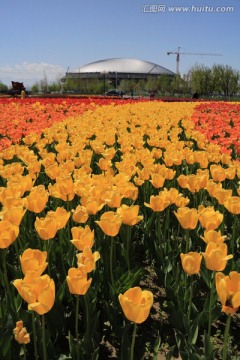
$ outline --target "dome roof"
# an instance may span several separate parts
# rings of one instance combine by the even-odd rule
[[[131,59],[125,58],[114,58],[110,59],[102,60],[90,63],[80,67],[80,73],[108,73],[112,72],[119,73],[128,73],[147,74],[162,75],[160,74],[173,75],[175,74],[173,72],[159,65],[155,64],[151,62],[135,59],[129,58]]]

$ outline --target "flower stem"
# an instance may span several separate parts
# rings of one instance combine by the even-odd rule
[[[234,251],[236,238],[237,220],[237,215],[235,215],[234,218],[234,220],[232,228],[232,235],[230,243],[230,252],[233,256],[235,255]],[[232,263],[232,269],[234,265],[234,260]]]
[[[23,359],[26,360],[27,359],[26,356],[26,346],[27,345],[23,344]]]
[[[193,284],[192,275],[190,278],[190,296],[188,308],[188,322],[190,322],[191,316],[192,301],[193,295]]]
[[[32,314],[32,325],[33,333],[34,349],[34,354],[35,360],[39,359],[38,358],[37,343],[36,331],[35,324],[35,316],[33,311]]]
[[[212,276],[211,287],[210,298],[209,309],[208,326],[208,336],[212,335],[211,334],[212,315],[213,298],[214,290],[214,283],[215,275],[215,271],[213,271]]]
[[[6,261],[7,249],[3,249],[3,278],[5,283],[6,289],[6,301],[8,309],[14,319],[16,318],[18,312],[17,311],[15,299],[11,296],[12,293],[10,288],[9,283],[7,271],[7,265]]]
[[[78,323],[79,309],[79,301],[80,297],[81,296],[77,295],[76,306],[75,323],[75,333],[77,345],[77,360],[79,359],[79,338],[78,325],[79,321]]]
[[[114,239],[115,238],[111,237],[110,250],[110,275],[112,287],[114,288],[114,285],[115,281],[114,283],[113,268],[113,243]]]
[[[227,358],[228,341],[228,339],[230,326],[231,320],[231,314],[228,314],[227,320],[226,322],[224,334],[223,349],[223,358],[221,359],[226,360]]]
[[[130,226],[127,226],[126,231],[126,261],[128,270],[130,270],[130,244],[131,234],[131,230]]]
[[[189,251],[189,229],[186,229],[185,238],[185,243],[186,241],[185,248],[185,253],[187,254]]]
[[[43,314],[42,317],[42,336],[43,352],[43,360],[47,360],[46,342],[45,326],[45,314]]]
[[[89,311],[89,307],[87,299],[87,297],[85,294],[84,299],[85,304],[86,318],[86,329],[87,341],[89,341],[90,327]]]
[[[132,338],[131,349],[130,356],[130,360],[134,360],[134,353],[135,341],[137,328],[137,324],[135,323],[134,322],[134,326]]]

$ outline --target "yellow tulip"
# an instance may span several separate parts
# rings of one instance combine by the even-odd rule
[[[202,255],[200,253],[194,252],[190,252],[186,254],[181,253],[180,256],[183,269],[188,275],[198,274],[200,272],[200,268],[202,259]]]
[[[13,330],[13,334],[16,341],[20,344],[28,344],[30,341],[30,336],[26,329],[26,327],[23,327],[23,320],[22,322],[21,320],[16,322],[16,326]]]
[[[217,199],[219,204],[224,205],[224,204],[229,198],[230,197],[232,196],[232,189],[219,189],[214,192],[214,197]]]
[[[121,202],[122,202],[123,195],[121,195],[119,191],[115,189],[116,190],[113,190],[105,192],[104,198],[104,202],[111,208],[117,208],[121,206]]]
[[[210,180],[208,180],[206,187],[206,189],[211,197],[214,197],[215,196],[215,192],[222,189],[222,183],[219,182],[219,183],[214,182],[211,178]]]
[[[228,314],[234,315],[238,309],[240,305],[240,273],[239,273],[235,271],[231,271],[227,277],[223,273],[219,272],[217,273],[215,278],[216,280],[216,287],[217,293],[222,305],[222,311]]]
[[[178,208],[182,207],[186,207],[189,203],[191,201],[187,198],[183,197],[182,193],[181,195],[180,193],[176,198],[174,204],[175,202],[175,204]]]
[[[115,237],[119,232],[120,228],[122,224],[122,219],[120,215],[119,214],[112,211],[108,211],[108,212],[103,213],[99,221],[95,221],[106,235]]]
[[[72,210],[72,219],[77,223],[83,223],[87,222],[87,221],[89,217],[87,210],[84,206],[80,205],[78,205],[75,210]]]
[[[19,205],[21,206],[14,206],[10,208],[3,209],[3,220],[6,220],[10,222],[14,225],[16,226],[20,226],[22,219],[26,211],[27,210],[23,208],[23,206]]]
[[[35,276],[39,276],[43,273],[46,268],[48,264],[46,261],[47,257],[47,252],[45,251],[41,251],[37,249],[33,249],[27,248],[20,257],[20,261],[23,274],[25,275],[28,273],[34,273]]]
[[[19,227],[13,224],[6,220],[2,220],[1,222],[0,220],[0,248],[3,249],[8,247],[15,241],[18,236],[19,232]]]
[[[139,206],[137,205],[128,206],[124,204],[122,206],[117,209],[117,213],[121,216],[123,224],[130,226],[136,225],[137,223],[143,219],[143,216],[138,215],[139,210]]]
[[[139,324],[145,321],[149,315],[151,308],[153,304],[153,296],[152,292],[147,290],[143,290],[139,287],[131,288],[124,293],[119,295],[119,301],[122,309],[127,319],[137,324]]]
[[[81,295],[85,295],[89,288],[91,284],[93,278],[87,279],[87,273],[83,270],[80,268],[70,268],[68,271],[68,275],[66,278],[70,294]]]
[[[153,187],[158,189],[159,188],[163,187],[166,179],[165,176],[161,175],[162,174],[153,173],[151,174],[151,178],[150,182],[152,183]]]
[[[106,203],[99,198],[97,198],[88,194],[87,196],[82,196],[80,202],[81,200],[81,205],[85,207],[86,208],[89,215],[93,215],[97,214],[97,212],[101,210],[105,204]]]
[[[41,185],[33,187],[29,195],[26,197],[25,201],[25,205],[28,210],[33,212],[36,213],[40,213],[45,207],[47,203],[49,197],[49,193],[48,192],[45,188],[44,185]]]
[[[150,208],[155,212],[161,212],[165,210],[171,203],[167,195],[160,194],[155,196],[152,195],[150,198],[150,203],[143,202],[145,206]]]
[[[58,208],[54,211],[48,211],[47,216],[51,216],[56,218],[57,222],[57,224],[58,230],[59,230],[65,227],[70,217],[70,215],[71,213],[67,211],[62,207],[56,207]]]
[[[224,243],[220,243],[208,242],[207,246],[203,255],[205,259],[206,266],[209,270],[216,271],[223,271],[225,268],[228,260],[234,257],[232,256],[234,255],[227,255],[227,245]]]
[[[70,240],[73,245],[80,251],[83,251],[85,247],[89,247],[92,248],[94,241],[94,230],[91,231],[91,230],[88,225],[85,228],[81,227],[73,227],[71,230],[73,240]]]
[[[226,179],[226,175],[225,168],[224,168],[220,165],[214,164],[210,166],[210,172],[214,181],[217,182],[222,182]]]
[[[177,212],[174,211],[174,213],[183,229],[195,229],[197,225],[199,216],[197,209],[193,208],[183,207],[182,208],[178,208]]]
[[[48,215],[44,218],[42,218],[36,217],[36,219],[34,225],[37,232],[39,236],[42,240],[46,240],[53,239],[55,236],[58,230],[58,222],[55,216]]]
[[[199,216],[199,221],[203,227],[207,230],[214,230],[219,227],[223,220],[223,213],[222,215],[219,211],[215,211],[214,209],[215,208],[210,206],[205,208],[201,204],[198,208]]]
[[[212,230],[208,230],[204,232],[204,237],[201,237],[201,239],[205,241],[207,243],[212,242],[219,243],[223,243],[225,240],[227,236],[223,236],[221,235],[221,231]]]
[[[83,252],[76,255],[77,257],[78,267],[80,267],[88,273],[94,270],[95,270],[96,264],[96,262],[100,259],[100,255],[98,251],[95,251],[93,254],[90,247],[85,247],[83,250]]]
[[[28,274],[22,279],[18,279],[12,282],[16,288],[21,296],[28,304],[28,310],[32,310],[36,312],[40,315],[42,315],[50,311],[54,304],[55,298],[55,283],[48,275],[44,275],[37,277],[33,274]]]
[[[239,215],[240,213],[240,196],[231,196],[227,198],[226,201],[224,201],[223,205],[226,207],[229,212],[235,215]]]

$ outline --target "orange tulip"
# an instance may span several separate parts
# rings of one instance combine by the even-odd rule
[[[68,271],[68,275],[66,278],[70,294],[81,295],[85,295],[91,285],[92,279],[87,279],[87,273],[83,270],[80,268],[70,268]]]
[[[129,320],[138,324],[139,324],[145,321],[149,315],[151,308],[153,304],[153,296],[152,292],[147,290],[143,290],[139,287],[131,288],[124,293],[119,295],[119,301],[125,316]]]
[[[21,296],[28,304],[28,310],[32,310],[36,312],[40,315],[42,315],[50,311],[54,304],[55,298],[55,283],[48,275],[44,275],[37,277],[33,274],[28,274],[22,279],[18,279],[12,282],[16,288]]]
[[[174,211],[174,213],[183,229],[195,229],[197,225],[199,216],[197,209],[193,208],[184,207],[182,208],[178,208],[177,212]]]
[[[216,271],[223,271],[225,268],[228,260],[234,257],[232,256],[234,255],[227,255],[227,245],[224,243],[220,243],[208,242],[207,246],[203,255],[205,259],[206,266],[209,270]]]
[[[200,272],[200,268],[202,259],[202,255],[200,253],[194,252],[190,252],[186,254],[180,253],[182,254],[180,254],[182,266],[185,272],[189,275],[197,274]]]
[[[48,264],[46,261],[47,257],[47,252],[45,251],[41,251],[37,249],[33,249],[27,248],[20,257],[20,261],[23,274],[25,275],[28,273],[33,273],[35,276],[39,276],[43,273],[46,268]]]
[[[108,212],[103,213],[99,221],[95,221],[106,235],[115,237],[119,232],[120,228],[122,224],[122,219],[120,215],[119,214],[112,211],[108,211]]]
[[[26,329],[26,327],[23,327],[23,320],[22,322],[21,320],[16,322],[16,326],[13,330],[13,334],[16,341],[20,344],[28,344],[30,341],[30,336]]]
[[[238,309],[240,305],[240,273],[239,273],[235,271],[231,271],[227,277],[223,273],[219,272],[216,275],[216,287],[217,293],[222,305],[222,311],[228,314],[234,315]]]

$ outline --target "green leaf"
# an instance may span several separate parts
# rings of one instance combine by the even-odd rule
[[[166,355],[166,360],[171,360],[172,359],[175,348],[175,345],[171,347]]]
[[[161,337],[159,336],[159,332],[158,335],[154,345],[153,358],[153,360],[157,360],[159,349],[159,348],[161,344]]]
[[[127,327],[125,327],[121,343],[121,355],[120,359],[123,360],[129,359],[130,357],[130,346],[129,336],[127,331]]]
[[[5,335],[1,342],[1,350],[4,357],[6,356],[9,351],[11,347],[11,342],[13,338],[13,335],[10,333],[6,334]]]
[[[145,272],[144,268],[141,268],[136,271],[137,272],[128,271],[121,276],[119,280],[115,282],[115,291],[117,294],[122,293],[123,293],[130,288],[137,284]]]
[[[214,360],[214,353],[213,348],[210,337],[205,330],[204,335],[204,358],[207,360]]]

